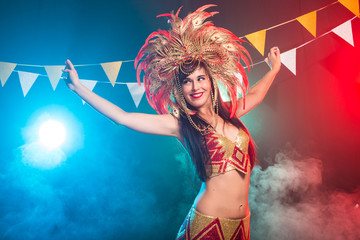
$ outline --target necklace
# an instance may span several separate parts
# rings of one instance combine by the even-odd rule
[[[203,135],[206,135],[209,131],[210,128],[214,130],[216,133],[216,129],[218,122],[218,104],[216,104],[215,107],[215,114],[214,112],[215,123],[213,127],[211,124],[212,122],[205,127],[206,128],[201,128],[196,125],[191,117],[189,113],[186,113],[186,115],[191,125]],[[203,118],[202,120],[206,122]],[[199,117],[201,118],[200,115]]]

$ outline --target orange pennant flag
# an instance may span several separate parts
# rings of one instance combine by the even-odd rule
[[[266,34],[266,30],[261,30],[247,35],[245,36],[258,51],[264,56],[265,42]]]
[[[315,38],[316,36],[316,11],[314,11],[299,17],[297,19]]]
[[[357,16],[360,17],[359,0],[339,0],[340,3],[349,10]]]

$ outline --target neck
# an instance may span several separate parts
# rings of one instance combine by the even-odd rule
[[[200,117],[204,120],[210,125],[214,128],[216,128],[217,124],[217,115],[214,110],[212,106],[210,105],[211,106],[204,107],[197,109],[197,113],[199,117]]]
[[[206,120],[210,118],[213,118],[215,115],[214,109],[210,106],[205,106],[207,107],[204,107],[197,109],[197,112],[200,117]]]

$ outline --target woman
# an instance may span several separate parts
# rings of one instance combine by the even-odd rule
[[[168,31],[160,30],[151,34],[137,56],[135,66],[138,70],[138,82],[142,69],[145,73],[143,81],[149,103],[160,115],[136,113],[128,113],[90,91],[79,82],[78,75],[71,62],[67,59],[65,72],[70,75],[65,79],[69,87],[98,111],[117,123],[144,133],[172,136],[180,140],[188,150],[195,165],[199,177],[203,183],[200,192],[196,198],[194,204],[179,231],[177,239],[250,239],[250,212],[248,202],[248,194],[250,173],[256,159],[254,144],[246,128],[239,119],[262,101],[281,66],[279,50],[275,47],[270,50],[267,61],[273,67],[260,81],[249,90],[247,78],[244,69],[240,63],[241,60],[249,67],[250,57],[238,38],[228,30],[216,27],[209,22],[204,21],[216,13],[204,11],[213,5],[205,5],[183,19],[178,17],[179,12],[161,15],[169,17],[172,28]],[[219,94],[219,82],[227,88],[231,101],[223,102]],[[242,97],[238,99],[238,89],[242,92]]]

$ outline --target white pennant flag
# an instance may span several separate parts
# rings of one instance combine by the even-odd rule
[[[296,48],[293,49],[288,51],[280,54],[281,61],[295,76],[296,74]]]
[[[126,83],[126,85],[127,85],[133,100],[137,108],[143,95],[145,91],[145,90],[144,86],[137,85],[139,84],[137,83]]]
[[[47,73],[48,77],[53,88],[53,90],[55,90],[58,83],[62,74],[62,72],[61,70],[65,68],[65,65],[61,66],[45,66],[45,69]]]
[[[217,81],[217,83],[221,99],[223,100],[221,101],[227,102],[231,101],[231,99],[229,95],[228,91],[225,86],[224,84],[219,81]],[[234,74],[240,81],[242,85],[243,83],[243,76],[239,73],[234,73]],[[241,98],[243,95],[241,90],[239,87],[237,88],[238,98]]]
[[[27,72],[18,71],[19,78],[22,89],[24,96],[25,97],[30,89],[37,78],[39,74],[38,74]]]
[[[16,66],[16,64],[3,62],[0,62],[0,78],[2,86],[4,86],[9,77]]]
[[[97,82],[98,81],[92,80],[80,80],[81,84],[82,84],[91,91],[93,91],[94,88]],[[85,104],[85,102],[86,101],[82,100],[83,104]]]
[[[354,47],[354,42],[353,38],[352,29],[351,20],[348,21],[338,26],[331,31],[333,32],[342,38]]]
[[[243,83],[243,76],[239,73],[234,73],[234,74],[240,81],[242,85]]]
[[[231,100],[227,90],[224,84],[218,81],[217,80],[217,84],[219,89],[220,96],[222,100],[222,101],[227,102],[229,102]]]

